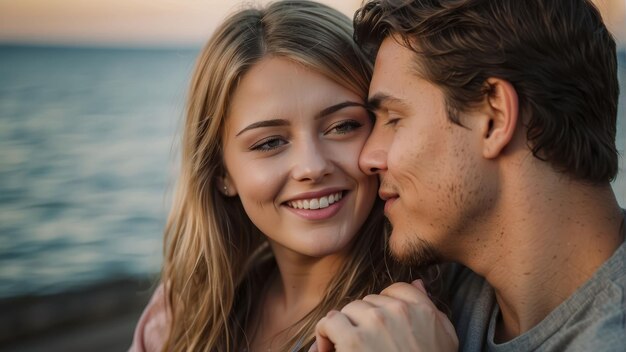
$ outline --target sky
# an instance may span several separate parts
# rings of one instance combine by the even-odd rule
[[[269,1],[183,0],[0,0],[0,42],[47,44],[147,46],[199,46],[208,39],[212,31],[227,15],[248,4],[263,4]],[[360,4],[362,0],[321,0],[320,2],[330,5],[351,16]]]
[[[204,0],[0,0],[0,43],[62,44],[67,45],[138,46],[171,46],[180,47],[190,46],[197,47],[206,41],[217,24],[228,14],[238,9],[246,3],[267,3],[267,0],[248,1]],[[603,10],[605,18],[621,46],[625,48],[626,38],[626,0],[594,0]],[[336,8],[351,17],[360,4],[362,0],[319,0]]]

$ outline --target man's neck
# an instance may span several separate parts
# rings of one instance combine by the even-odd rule
[[[500,210],[489,231],[488,244],[481,255],[468,259],[465,264],[487,280],[494,289],[501,313],[496,331],[496,340],[507,341],[533,328],[584,284],[614,252],[624,240],[620,230],[623,214],[616,201],[610,186],[591,186],[572,181],[565,181],[556,175],[557,182],[538,182],[534,184],[518,185],[517,191],[504,192]]]

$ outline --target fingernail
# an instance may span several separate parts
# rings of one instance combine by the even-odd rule
[[[421,291],[425,293],[427,293],[426,289],[422,280],[420,279],[419,279],[412,282],[412,285],[417,288]]]
[[[338,313],[337,312],[336,310],[332,310],[328,312],[326,316],[329,318],[330,318]]]

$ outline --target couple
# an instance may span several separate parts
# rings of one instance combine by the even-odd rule
[[[626,346],[624,217],[609,184],[619,168],[615,140],[618,91],[615,44],[592,3],[585,0],[454,0],[406,1],[378,0],[366,2],[355,16],[354,39],[351,22],[335,10],[309,1],[280,1],[260,10],[242,10],[225,21],[201,52],[190,88],[179,184],[166,231],[163,281],[139,321],[131,350],[250,351],[376,351],[525,350],[620,351]],[[392,228],[385,227],[379,195]],[[448,263],[424,269],[426,264]]]

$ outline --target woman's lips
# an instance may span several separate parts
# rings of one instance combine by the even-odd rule
[[[342,199],[343,195],[343,191],[338,191],[328,194],[324,195],[320,197],[316,197],[307,199],[300,199],[286,202],[288,206],[297,209],[309,209],[313,210],[325,208]]]
[[[340,192],[339,199],[330,204],[326,207],[315,209],[310,209],[310,203],[309,205],[309,209],[297,208],[291,206],[287,204],[284,205],[288,210],[297,215],[307,220],[323,220],[328,219],[334,216],[341,209],[345,202],[345,199],[349,192]],[[335,198],[334,193],[332,198]]]

